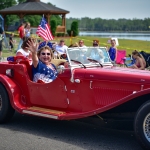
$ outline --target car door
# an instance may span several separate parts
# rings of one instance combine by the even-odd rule
[[[30,82],[28,83],[30,99],[31,105],[36,106],[43,107],[47,107],[47,108],[51,107],[60,108],[67,108],[68,106],[67,93],[66,95],[65,85],[63,81],[58,77],[57,79],[50,83],[43,83],[45,84],[39,83]]]

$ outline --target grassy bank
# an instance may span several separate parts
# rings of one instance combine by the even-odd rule
[[[137,50],[142,51],[142,50],[147,52],[150,53],[150,41],[131,40],[123,39],[117,39],[119,40],[119,44],[118,49],[121,50],[126,50],[127,52],[127,54],[131,54],[133,50]],[[109,46],[111,45],[107,43],[108,39],[108,38],[95,37],[87,36],[78,36],[80,37],[76,37],[72,38],[72,43],[78,42],[80,38],[81,39],[84,40],[85,45],[88,46],[92,46],[92,42],[94,39],[98,39],[100,42],[100,46]],[[18,45],[19,39],[15,37],[16,43],[15,43],[13,52],[10,52],[7,47],[6,49],[4,46],[3,54],[3,57],[7,57],[10,56],[15,55],[16,50]],[[71,43],[71,42],[70,38],[66,37],[68,38],[64,37],[66,38],[62,38],[65,39],[65,42],[68,47]],[[59,42],[60,39],[63,39],[59,37],[57,39],[57,37],[53,40]]]

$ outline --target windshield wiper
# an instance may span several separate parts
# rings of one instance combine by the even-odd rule
[[[81,62],[80,61],[71,59],[71,61],[72,61],[82,64],[82,65],[85,69],[87,67]]]
[[[96,60],[91,58],[87,58],[87,60],[92,61],[99,63],[99,64],[102,68],[103,66],[100,62]]]

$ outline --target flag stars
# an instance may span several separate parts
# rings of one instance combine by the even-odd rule
[[[44,39],[45,41],[52,40],[53,40],[53,36],[50,30],[50,28],[48,24],[47,23],[46,18],[45,20],[44,15],[41,20],[40,25],[39,25],[37,30],[36,33],[38,35]]]

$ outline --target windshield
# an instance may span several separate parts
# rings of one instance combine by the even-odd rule
[[[92,65],[96,65],[100,64],[105,65],[112,65],[110,61],[110,59],[105,47],[90,47],[82,48],[78,47],[74,47],[72,48],[68,48],[67,54],[69,62],[71,66],[78,65],[79,65],[81,61],[81,64],[83,64],[87,67]]]

